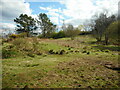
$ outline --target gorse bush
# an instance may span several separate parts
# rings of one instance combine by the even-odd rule
[[[12,34],[8,37],[14,39],[19,37],[20,36],[16,34]]]
[[[34,54],[41,55],[43,54],[41,53],[39,47],[39,43],[37,39],[38,38],[17,38],[10,42],[12,44],[8,45],[4,45],[6,46],[2,48],[2,54],[3,58],[7,58],[14,57],[17,55],[24,55],[22,54],[32,57],[34,57]]]
[[[39,47],[39,43],[36,37],[32,37],[34,38],[18,38],[13,41],[12,42],[12,43],[18,50],[26,53],[26,55],[29,51],[29,53],[40,54],[41,53]]]
[[[31,51],[33,49],[33,45],[32,42],[31,42],[28,40],[24,38],[17,38],[19,39],[14,39],[16,40],[12,41],[12,44],[16,46],[16,48],[20,49],[18,50]]]

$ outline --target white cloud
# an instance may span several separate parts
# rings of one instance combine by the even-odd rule
[[[61,9],[60,8],[56,9],[52,7],[38,7],[42,10],[44,10],[48,12],[45,14],[49,15],[51,21],[55,24],[59,25],[62,21],[64,18],[62,14],[63,14]]]
[[[65,0],[60,4],[64,4],[66,7],[67,8],[63,10],[63,14],[67,16],[68,17],[69,17],[71,18],[65,21],[68,23],[73,23],[74,25],[78,25],[89,19],[91,19],[91,18],[95,13],[99,13],[104,12],[102,11],[106,9],[107,10],[109,15],[112,14],[116,13],[118,12],[117,8],[118,10],[118,0]]]
[[[6,28],[10,29],[8,28],[12,29],[16,26],[15,25],[14,23],[10,24],[12,23],[0,23],[0,28]]]
[[[0,23],[0,34],[4,33],[8,34],[6,33],[13,33],[15,30],[15,24],[13,23]]]
[[[58,12],[58,9],[54,9],[51,7],[38,7],[42,10],[46,10],[50,12]]]
[[[60,18],[61,19],[63,20],[64,18],[65,20],[66,24],[70,23],[74,25],[75,26],[80,24],[84,24],[86,22],[87,24],[86,20],[90,20],[91,19],[93,15],[98,14],[106,10],[107,12],[108,10],[108,15],[114,14],[118,12],[118,0],[60,0],[59,2],[62,4],[64,4],[66,8],[62,8],[62,11],[61,9],[57,10],[59,9],[55,9],[51,7],[40,7],[40,9],[47,11],[48,11],[47,14],[51,16],[50,17],[51,21],[56,22],[54,23],[59,24],[57,23],[62,21],[60,20],[59,21],[59,16]],[[69,19],[66,19],[65,18],[65,17],[69,17]]]
[[[30,4],[29,3],[25,3],[25,0],[2,0],[0,4],[0,9],[1,11],[0,18],[1,16],[0,21],[0,23],[1,21],[0,26],[4,28],[1,28],[5,30],[7,29],[11,29],[11,27],[13,31],[15,29],[14,25],[15,27],[14,23],[14,19],[19,16],[19,15],[23,13],[24,14],[26,14],[31,15],[32,11],[30,8]]]
[[[2,14],[1,18],[2,16],[2,21],[4,21],[11,20],[11,21],[15,18],[19,16],[21,13],[25,13],[29,15],[31,15],[32,9],[31,11],[29,3],[24,3],[24,0],[18,0],[20,1],[16,0],[18,1],[14,0],[10,1],[11,0],[3,0],[1,1],[1,5],[2,7],[0,7],[1,8],[2,8],[2,13],[1,16]]]

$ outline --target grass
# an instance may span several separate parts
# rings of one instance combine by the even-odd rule
[[[38,44],[38,48],[42,54],[43,55],[40,55],[34,54],[34,57],[31,57],[25,54],[24,55],[20,55],[16,57],[7,58],[2,60],[3,68],[2,79],[3,77],[3,88],[23,88],[26,84],[30,88],[89,88],[87,87],[96,88],[119,88],[118,82],[119,77],[118,75],[118,71],[110,69],[104,67],[104,64],[108,63],[112,63],[113,65],[117,65],[118,63],[118,52],[119,51],[106,49],[102,50],[102,49],[97,47],[98,45],[94,43],[89,44],[90,42],[94,42],[95,41],[92,37],[88,36],[79,36],[74,40],[70,40],[70,38],[58,39],[53,39],[43,40],[41,39]],[[48,54],[49,50],[60,51],[60,50],[64,50],[69,53],[62,54],[64,55],[54,54]],[[117,47],[113,46],[105,46],[110,48],[115,49]],[[3,48],[4,46],[9,43],[4,43]],[[86,54],[81,52],[86,51]],[[98,46],[100,47],[104,48],[104,46]],[[85,41],[85,42],[82,41],[86,40]],[[115,48],[113,48],[111,47],[115,47]]]

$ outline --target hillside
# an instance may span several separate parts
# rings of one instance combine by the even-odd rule
[[[30,88],[120,88],[119,83],[119,76],[118,71],[119,73],[120,69],[118,66],[118,57],[119,49],[120,47],[113,45],[100,45],[95,43],[95,39],[89,35],[83,35],[76,37],[75,40],[71,40],[70,38],[52,39],[27,38],[23,38],[19,43],[20,38],[9,42],[4,42],[2,48],[3,46],[4,50],[8,50],[9,55],[11,55],[10,57],[4,56],[6,57],[2,59],[2,68],[3,88],[22,88],[26,86],[26,85]],[[24,39],[27,44],[20,44],[24,42]],[[14,51],[9,52],[9,50],[13,50]],[[6,54],[6,51],[3,53]],[[30,48],[33,47],[35,48]]]

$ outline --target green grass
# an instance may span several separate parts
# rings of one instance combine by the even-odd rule
[[[55,39],[51,39],[47,41],[43,40],[44,41],[39,41],[38,48],[42,54],[43,55],[40,55],[34,54],[34,57],[31,57],[25,54],[17,56],[18,57],[13,57],[5,59],[2,60],[3,68],[2,79],[3,77],[3,88],[22,88],[26,85],[31,88],[84,88],[88,87],[97,88],[118,88],[118,71],[113,70],[105,67],[102,64],[110,62],[114,64],[114,65],[118,64],[118,51],[114,50],[110,50],[104,49],[106,50],[101,50],[101,48],[96,48],[97,45],[94,43],[89,43],[95,41],[92,37],[88,36],[79,36],[74,40],[70,40],[70,38],[59,39],[53,40]],[[48,54],[49,50],[60,51],[60,50],[64,50],[69,53],[65,54],[61,55],[57,54]],[[83,43],[84,39],[86,41]],[[4,46],[8,44],[7,42]],[[86,53],[81,52],[86,51]],[[98,46],[101,47],[105,47],[103,46]],[[79,51],[80,52],[75,52],[75,51]],[[65,45],[69,45],[69,47],[67,46]],[[87,53],[88,51],[89,53],[88,55]],[[114,47],[116,46],[112,46],[113,48]],[[109,46],[108,46],[108,47],[112,48]],[[71,50],[68,49],[71,48]],[[70,51],[72,50],[73,52]]]

